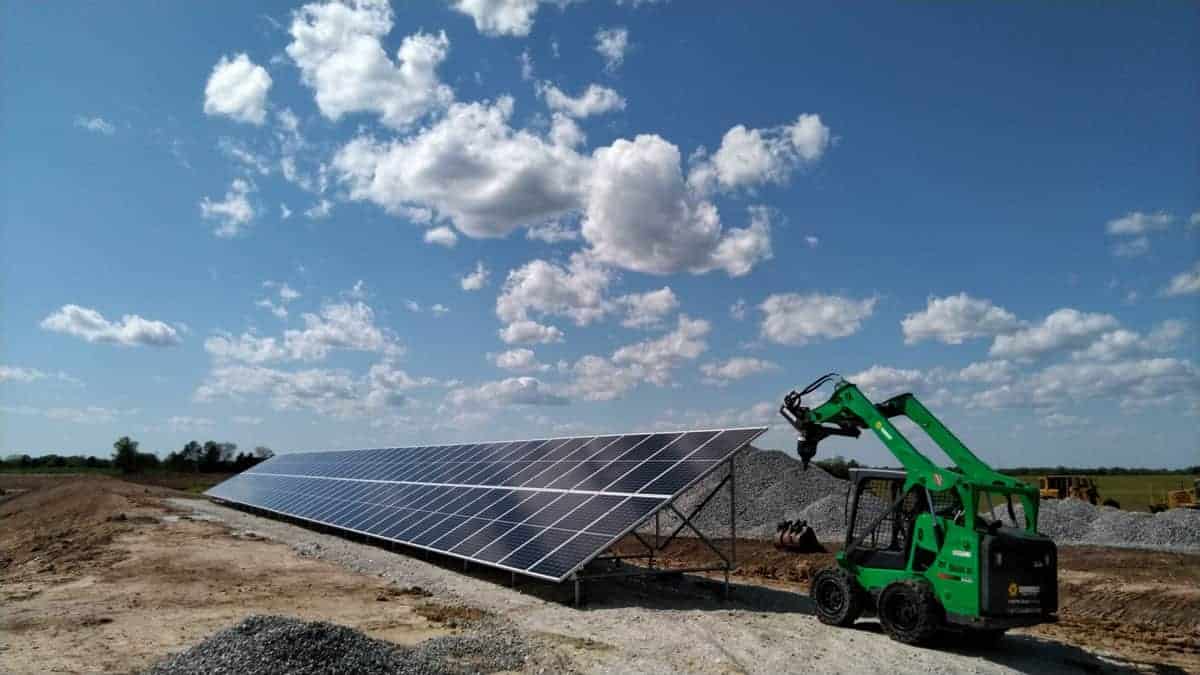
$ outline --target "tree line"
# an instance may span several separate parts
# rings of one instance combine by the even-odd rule
[[[1200,464],[1176,469],[1127,467],[1099,467],[1087,468],[1058,466],[1052,467],[1017,467],[998,469],[999,472],[1008,475],[1085,475],[1089,476],[1150,475],[1200,475]]]
[[[1000,473],[1012,476],[1047,475],[1076,475],[1099,476],[1142,475],[1200,475],[1200,464],[1176,469],[1128,467],[1097,467],[1089,468],[1057,466],[1051,467],[1016,467],[997,469]],[[850,468],[868,468],[868,465],[862,464],[853,459],[847,459],[841,456],[835,456],[830,458],[816,459],[813,463],[837,478],[848,479]]]
[[[261,445],[248,452],[239,452],[236,443],[209,440],[204,442],[190,441],[177,451],[170,452],[162,460],[155,452],[140,452],[138,442],[124,435],[113,444],[114,451],[110,458],[81,455],[67,455],[49,454],[35,457],[27,454],[9,455],[0,461],[0,469],[44,470],[97,469],[117,470],[127,474],[158,470],[203,473],[233,473],[240,472],[272,457],[274,453],[270,448]]]

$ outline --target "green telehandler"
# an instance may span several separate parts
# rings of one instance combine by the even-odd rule
[[[958,631],[977,644],[995,642],[1010,628],[1057,621],[1057,552],[1053,541],[1037,532],[1039,489],[995,471],[975,455],[909,392],[875,405],[853,384],[831,373],[786,396],[779,411],[798,432],[797,452],[806,469],[821,440],[830,436],[858,437],[863,429],[870,429],[898,459],[904,470],[852,469],[846,511],[845,547],[836,555],[836,564],[813,575],[810,594],[819,620],[828,625],[849,626],[865,613],[874,612],[888,636],[906,644],[926,643],[941,630]],[[956,466],[941,468],[920,452],[891,421],[906,416],[941,448]],[[832,396],[824,404],[806,408],[801,400],[828,382],[834,385]]]

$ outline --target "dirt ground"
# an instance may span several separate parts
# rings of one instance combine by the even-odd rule
[[[835,631],[815,623],[803,597],[808,576],[832,556],[781,553],[765,542],[739,540],[734,605],[718,600],[712,582],[592,582],[585,611],[568,606],[563,588],[528,584],[510,590],[507,576],[477,569],[462,575],[461,564],[423,560],[220,507],[167,488],[132,484],[106,478],[0,478],[0,489],[21,488],[0,503],[0,672],[127,672],[139,670],[252,613],[279,613],[349,625],[380,639],[407,644],[455,631],[484,612],[509,618],[530,634],[554,644],[571,668],[599,672],[778,672],[801,667],[844,672],[995,672],[1063,670],[1083,671],[1200,672],[1200,556],[1098,548],[1060,549],[1062,622],[1012,637],[994,654],[914,649],[890,642],[869,622],[861,630]],[[697,540],[679,540],[658,563],[681,568],[709,558]],[[663,646],[675,644],[677,653],[664,655]]]
[[[1059,553],[1060,622],[1013,632],[1056,639],[1080,647],[1100,648],[1141,659],[1200,671],[1200,568],[1200,555],[1082,546],[1060,547]],[[807,593],[810,574],[832,562],[837,546],[828,546],[828,553],[800,554],[777,550],[769,541],[737,540],[737,566],[733,578]],[[697,539],[680,539],[670,545],[655,565],[667,568],[697,567],[713,560],[713,552]],[[617,545],[616,553],[627,555],[643,553],[646,548],[631,536]],[[713,541],[721,550],[728,550],[728,540]]]
[[[465,617],[463,609],[433,602],[421,588],[401,588],[316,560],[298,556],[288,547],[260,540],[250,532],[232,532],[219,523],[198,521],[163,506],[162,498],[182,493],[97,477],[88,478],[0,481],[6,491],[19,481],[26,492],[0,503],[0,627],[0,671],[18,673],[71,672],[127,672],[140,669],[254,613],[276,613],[330,621],[358,628],[373,637],[409,645],[450,631]]]

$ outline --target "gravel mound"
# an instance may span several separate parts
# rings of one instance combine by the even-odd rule
[[[250,616],[237,625],[219,632],[197,645],[158,664],[147,671],[148,675],[273,675],[279,673],[313,675],[334,673],[424,675],[488,673],[521,669],[528,655],[524,642],[512,631],[491,629],[475,634],[434,638],[415,648],[407,648],[372,638],[350,628],[323,622],[308,622],[283,616]]]
[[[1200,510],[1174,509],[1155,514],[1120,510],[1112,507],[1094,505],[1078,499],[1041,500],[1039,511],[1039,530],[1061,544],[1077,544],[1122,547],[1133,547],[1182,552],[1200,552]],[[1023,514],[1020,505],[1014,505],[1018,518],[1023,523]]]
[[[826,533],[833,533],[842,526],[840,510],[836,527],[825,527],[826,521],[821,521],[821,528],[804,511],[810,505],[834,496],[839,503],[843,502],[848,482],[834,477],[815,465],[810,465],[807,471],[802,471],[800,462],[782,451],[757,449],[752,446],[735,457],[737,532],[739,537],[769,539],[774,537],[778,522],[787,519],[807,519],[820,539]],[[728,537],[730,507],[728,489],[723,487],[708,503],[694,521],[706,536],[721,538]],[[675,505],[684,515],[690,514],[725,476],[725,468],[718,468],[713,474],[679,497]],[[669,534],[678,523],[678,519],[668,515],[669,511],[660,516],[663,535]],[[645,531],[654,531],[652,522]],[[690,531],[684,531],[683,536],[691,535]],[[839,539],[836,533],[831,540]]]
[[[737,489],[737,529],[739,537],[773,539],[778,522],[787,519],[804,519],[822,542],[841,542],[845,535],[845,511],[848,482],[834,477],[815,465],[803,471],[798,460],[783,451],[751,448],[735,458]],[[1200,552],[1200,510],[1175,509],[1155,514],[1125,511],[1110,507],[1096,506],[1078,499],[1041,500],[1039,530],[1060,544],[1073,544],[1144,548],[1182,552]],[[713,497],[694,522],[707,536],[721,538],[728,535],[729,507],[728,491],[724,489]],[[680,496],[675,506],[684,514],[690,513],[726,475],[720,468],[697,486]],[[667,512],[661,516],[661,532],[669,534],[679,522]],[[1008,522],[1006,505],[996,508],[996,516]],[[1020,523],[1024,522],[1023,511],[1018,503],[1013,507]],[[642,531],[653,532],[652,523]]]

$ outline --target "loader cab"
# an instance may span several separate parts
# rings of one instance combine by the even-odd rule
[[[921,485],[914,486],[904,493],[904,485],[908,475],[902,470],[874,469],[851,469],[851,488],[848,494],[845,552],[847,560],[853,564],[864,567],[889,570],[907,570],[911,559],[913,571],[926,570],[936,558],[936,546],[913,547],[913,540],[924,535],[917,529],[918,517],[923,514],[950,519],[962,518],[964,511],[961,500],[954,489],[934,494]]]

